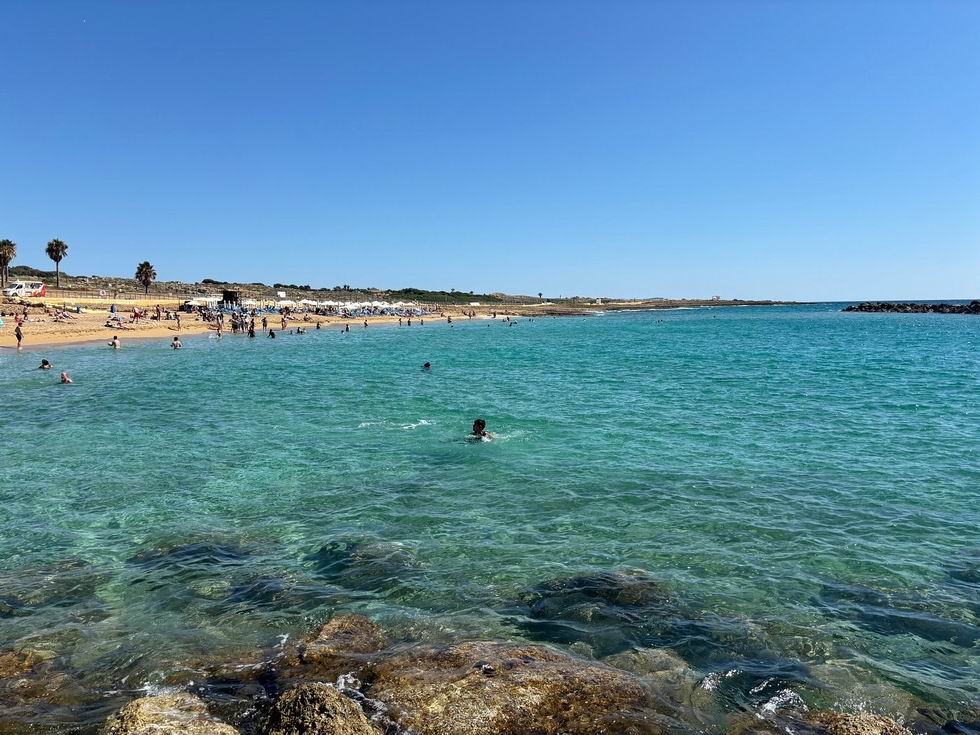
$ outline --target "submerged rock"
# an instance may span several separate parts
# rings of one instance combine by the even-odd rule
[[[349,656],[353,654],[369,654],[376,653],[385,647],[386,642],[379,626],[362,615],[351,614],[337,617],[325,624],[316,635],[310,638],[300,646],[300,658],[305,663],[313,663],[342,656]]]
[[[203,701],[192,695],[183,693],[143,697],[128,704],[112,716],[105,725],[103,735],[238,735],[238,730],[210,716]]]
[[[222,569],[243,565],[247,560],[249,553],[245,548],[234,544],[218,543],[211,541],[201,541],[154,548],[141,552],[127,559],[127,563],[148,572],[165,572],[179,576],[209,569]]]
[[[419,572],[419,564],[408,548],[401,544],[390,542],[351,540],[336,540],[323,545],[319,550],[307,557],[321,577],[344,588],[374,592],[400,590],[410,586],[410,582]]]
[[[260,731],[264,735],[379,735],[379,731],[372,726],[359,705],[330,686],[322,683],[307,683],[286,691],[277,699]]]
[[[547,581],[529,589],[520,597],[526,618],[520,624],[531,636],[542,640],[566,643],[585,642],[600,655],[620,651],[650,642],[651,633],[669,617],[673,600],[666,588],[657,580],[640,570],[600,572]]]
[[[367,696],[387,707],[387,713],[402,726],[422,735],[559,735],[597,735],[602,734],[637,735],[663,732],[665,719],[656,714],[648,690],[637,677],[599,663],[588,662],[543,646],[481,641],[438,647],[416,647],[398,653],[375,665]]]
[[[969,623],[949,619],[941,616],[931,609],[928,601],[899,593],[890,593],[859,585],[835,583],[823,585],[818,602],[831,614],[850,619],[866,629],[882,635],[914,635],[925,640],[936,642],[949,641],[968,649],[980,640],[980,627]]]

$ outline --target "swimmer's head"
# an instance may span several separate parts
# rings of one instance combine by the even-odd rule
[[[431,367],[431,366],[430,362],[426,362],[423,364],[423,368],[426,369],[430,369]]]
[[[479,418],[474,421],[473,426],[473,434],[482,434],[486,427],[486,422],[483,418]]]

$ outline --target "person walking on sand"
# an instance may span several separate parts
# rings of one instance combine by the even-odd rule
[[[268,320],[266,316],[263,316],[261,322],[263,331],[268,329]]]
[[[66,371],[62,371],[60,375],[60,384],[72,384],[73,382]]]
[[[17,344],[16,350],[21,350],[22,344],[23,334],[22,329],[20,324],[18,323],[15,328],[14,333],[16,338]]]
[[[177,312],[175,313],[176,327],[177,331],[181,331],[181,319],[180,314],[181,313]]]

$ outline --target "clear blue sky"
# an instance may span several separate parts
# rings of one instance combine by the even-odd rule
[[[138,260],[151,259],[162,278],[499,290],[522,293],[755,297],[820,299],[980,297],[980,1],[858,2],[545,1],[191,2],[55,2],[0,0],[0,235],[18,242],[18,263],[49,267],[42,246],[53,236],[69,242],[68,273],[131,275]]]

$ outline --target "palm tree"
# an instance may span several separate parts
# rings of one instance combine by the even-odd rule
[[[539,301],[543,299],[543,293],[541,292],[538,293]]]
[[[153,266],[148,261],[144,261],[138,265],[135,274],[135,278],[140,284],[144,286],[144,294],[148,293],[149,285],[156,279],[157,275]]]
[[[8,275],[9,265],[16,256],[16,244],[12,241],[8,239],[2,239],[0,242],[0,286],[5,285]]]
[[[46,245],[46,253],[51,260],[55,262],[56,268],[56,287],[60,288],[60,261],[67,255],[68,245],[59,239],[53,239]]]

